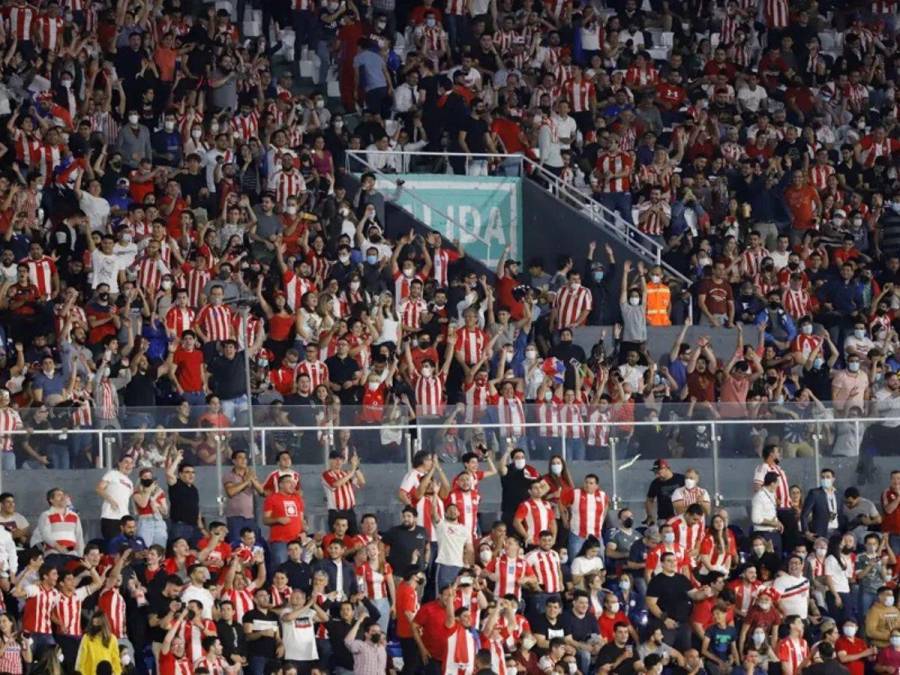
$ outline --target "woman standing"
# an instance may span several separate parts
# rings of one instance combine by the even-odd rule
[[[8,615],[0,614],[0,673],[11,675],[23,675],[26,665],[32,663],[32,655],[30,645],[15,629],[15,625]]]
[[[388,623],[395,610],[395,585],[391,566],[385,560],[377,543],[371,543],[366,546],[365,551],[366,560],[355,569],[360,589],[371,602],[379,612],[378,625],[387,633]]]

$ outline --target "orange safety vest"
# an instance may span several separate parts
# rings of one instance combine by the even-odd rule
[[[668,286],[662,283],[657,284],[649,283],[646,288],[646,317],[648,325],[657,326],[668,326],[672,324],[669,317],[671,292]]]

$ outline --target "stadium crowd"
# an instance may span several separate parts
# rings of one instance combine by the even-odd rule
[[[896,3],[767,0],[571,2],[349,0],[216,3],[136,0],[8,0],[0,9],[0,235],[0,431],[60,432],[0,436],[0,468],[6,477],[97,465],[101,447],[83,431],[113,429],[117,461],[97,486],[102,537],[89,539],[80,519],[91,509],[54,487],[34,525],[17,512],[14,493],[0,494],[0,673],[358,673],[709,673],[900,673],[900,611],[895,606],[900,540],[900,473],[893,473],[877,506],[825,468],[812,490],[789,482],[780,457],[860,456],[860,483],[880,481],[865,459],[892,452],[900,399],[895,314],[900,308],[900,189],[897,176]],[[490,271],[438,233],[397,228],[375,178],[426,170],[477,175],[519,173],[521,165],[481,153],[523,154],[664,248],[661,267],[619,259],[605,244],[520,262],[509,248]],[[757,457],[747,531],[714,504],[695,470],[675,473],[667,458],[709,456],[712,420],[722,424],[721,453]],[[575,483],[564,460],[606,459],[616,443],[621,454],[656,458],[644,513],[614,508],[594,473]],[[424,422],[393,523],[355,511],[369,465],[406,457],[398,426]],[[245,422],[252,404],[262,423],[283,427],[360,426],[356,432],[275,434],[276,470],[263,481],[253,472],[255,443],[226,431]],[[326,454],[327,529],[311,529],[296,466]],[[224,461],[225,518],[211,521],[202,515],[195,468]],[[717,354],[710,336],[685,341],[690,323],[733,329],[738,348]],[[684,327],[661,361],[647,352],[647,333],[670,324]],[[479,511],[481,481],[501,484],[501,517]],[[585,324],[611,326],[609,339],[586,350],[573,339]],[[651,422],[676,417],[698,420],[674,431]],[[311,59],[319,78],[313,89],[298,80]],[[423,149],[451,154],[434,161],[401,153]],[[328,82],[338,82],[339,103],[329,100]]]

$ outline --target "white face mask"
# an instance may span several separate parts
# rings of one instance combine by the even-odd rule
[[[525,468],[526,464],[526,460],[523,458],[516,458],[514,461],[514,465],[517,470],[522,470]]]
[[[123,233],[121,239],[122,243],[127,244],[131,243],[133,239],[131,234],[129,233]]]
[[[818,557],[824,557],[827,553],[827,548],[822,548],[819,547],[815,548],[815,555]]]
[[[544,394],[544,398],[546,402],[548,402],[552,401],[553,397],[553,392],[548,390]]]
[[[412,278],[414,274],[414,269],[412,268],[404,268],[403,271],[403,275],[408,278]]]
[[[825,489],[830,489],[833,485],[833,479],[829,478],[822,478],[820,482],[821,483],[821,487]]]
[[[675,534],[671,532],[668,532],[663,534],[663,541],[668,544],[671,544],[675,542]]]
[[[135,114],[133,114],[128,116],[128,120],[130,125],[134,126],[138,125],[139,120],[139,116]]]
[[[684,483],[684,487],[687,489],[692,489],[696,487],[697,483],[696,479],[690,478],[685,478]]]
[[[318,109],[323,109],[325,106],[325,101],[318,98],[315,102],[315,107]]]
[[[293,205],[288,205],[285,210],[288,215],[296,215],[296,214],[298,210],[297,206]]]
[[[350,255],[346,253],[343,253],[338,256],[338,260],[342,263],[346,264],[350,259]]]
[[[172,288],[173,282],[170,280],[163,279],[161,283],[161,286],[164,290],[168,290]]]
[[[813,328],[812,324],[804,324],[801,329],[804,334],[808,335],[812,334],[813,330]]]
[[[425,377],[431,377],[433,374],[433,368],[431,367],[426,366],[422,368],[422,375]]]
[[[851,372],[858,372],[860,369],[860,363],[858,362],[852,362],[848,363],[848,370]]]
[[[625,591],[626,591],[630,590],[630,586],[631,586],[630,580],[626,579],[623,579],[619,581],[619,586],[620,590]]]
[[[351,291],[357,291],[360,287],[360,282],[358,281],[351,281],[349,285]]]
[[[195,140],[199,140],[202,136],[202,130],[200,129],[193,129],[191,132],[191,137]]]
[[[174,130],[175,126],[175,122],[171,120],[166,120],[164,123],[164,128],[166,132],[171,132]]]
[[[61,79],[61,84],[64,88],[68,89],[71,88],[72,84],[72,80],[66,79],[62,80]]]
[[[537,357],[537,351],[532,349],[530,349],[525,351],[525,356],[527,360],[532,361],[536,359]]]
[[[561,475],[563,468],[562,464],[551,464],[550,469],[552,474],[557,475]]]
[[[891,645],[896,649],[900,649],[900,636],[892,636],[890,639]]]
[[[377,390],[379,386],[379,382],[369,382],[368,385],[368,389],[371,391],[375,391]]]
[[[753,549],[754,554],[761,557],[765,552],[765,547],[763,546],[754,546]]]
[[[632,306],[636,306],[640,304],[640,298],[638,297],[629,297],[629,302]]]
[[[661,282],[661,276],[659,275],[651,275],[651,282],[655,284],[657,284]]]
[[[759,645],[763,644],[765,642],[766,636],[764,632],[760,631],[755,631],[753,634],[753,640],[754,644]]]
[[[212,134],[217,134],[220,128],[220,127],[218,123],[214,123],[210,125],[210,130]]]
[[[491,561],[493,557],[493,552],[489,549],[481,549],[479,556],[480,559],[483,563],[487,563]]]
[[[618,612],[620,608],[620,603],[618,602],[612,602],[609,607],[610,612],[614,613],[618,613]]]
[[[885,606],[889,607],[893,607],[895,603],[895,599],[893,595],[890,595],[885,598],[884,602]]]
[[[855,637],[857,630],[857,626],[853,625],[845,625],[843,628],[843,633],[846,637],[851,638]]]

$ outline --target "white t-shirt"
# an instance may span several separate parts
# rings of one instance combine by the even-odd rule
[[[588,574],[600,571],[604,569],[603,559],[599,556],[591,559],[582,556],[578,556],[572,561],[571,568],[571,572],[573,576],[584,576]]]
[[[737,99],[747,111],[758,112],[760,107],[761,102],[767,99],[767,95],[765,89],[758,85],[755,90],[751,91],[750,88],[745,86],[740,89],[737,94]]]
[[[773,588],[778,592],[780,608],[785,616],[796,615],[803,619],[807,619],[810,588],[808,579],[785,574],[776,578],[773,583]]]
[[[453,523],[443,520],[434,526],[438,548],[438,555],[436,559],[436,563],[449,566],[464,567],[463,553],[465,545],[471,540],[471,529],[459,522]]]
[[[824,568],[825,575],[831,577],[836,593],[850,593],[849,582],[846,571],[842,569],[838,561],[833,555],[826,556]]]
[[[92,231],[105,231],[106,224],[111,210],[110,203],[104,198],[94,196],[82,190],[79,201],[79,205],[87,218]]]
[[[291,621],[282,620],[281,625],[283,642],[285,651],[284,658],[290,661],[318,661],[318,655],[315,637],[315,625],[314,621],[315,613],[312,609],[308,609],[298,617]]]
[[[106,484],[106,492],[116,503],[118,508],[114,508],[108,501],[103,500],[101,510],[101,518],[118,520],[129,513],[129,507],[134,490],[133,484],[130,478],[116,468],[107,472],[102,479]]]
[[[197,601],[203,606],[202,615],[203,619],[212,619],[212,610],[214,602],[212,594],[205,588],[189,585],[182,593],[181,600],[185,605],[191,600]],[[273,628],[277,628],[275,625]]]
[[[110,289],[110,293],[115,294],[119,292],[118,281],[118,274],[120,270],[124,269],[122,259],[114,253],[108,255],[104,253],[99,249],[95,249],[91,254],[92,266],[92,289],[96,289],[101,283],[105,283],[109,285]]]
[[[115,254],[119,257],[123,268],[126,269],[134,263],[138,253],[138,247],[133,241],[126,244],[120,242],[116,242],[113,249]]]

